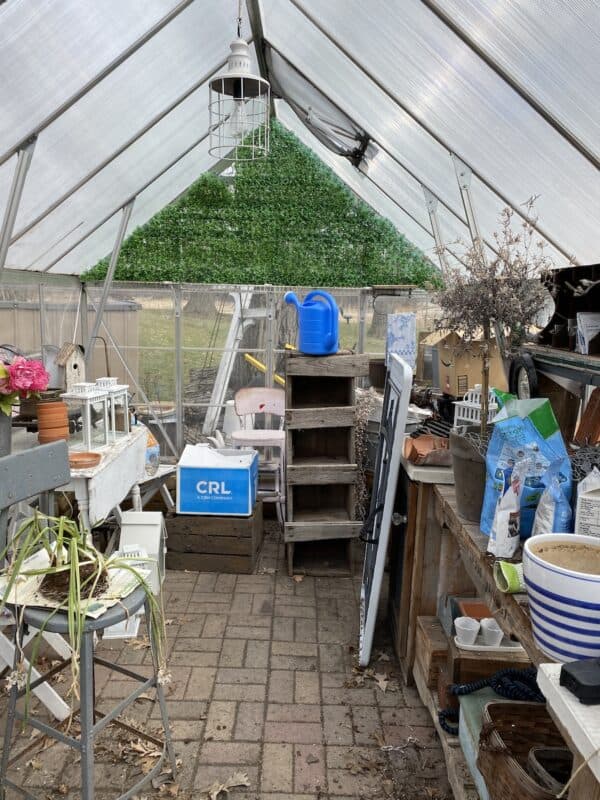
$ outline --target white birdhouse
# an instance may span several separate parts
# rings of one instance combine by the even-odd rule
[[[55,363],[64,370],[64,386],[67,392],[71,392],[74,385],[85,381],[85,361],[83,348],[79,345],[72,343],[64,343],[55,358]]]

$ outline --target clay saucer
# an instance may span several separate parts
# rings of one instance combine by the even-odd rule
[[[75,452],[69,454],[69,464],[72,469],[86,469],[94,467],[99,463],[102,457],[100,453],[90,452]]]

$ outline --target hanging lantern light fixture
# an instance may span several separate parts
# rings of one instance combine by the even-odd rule
[[[232,43],[226,72],[210,80],[209,85],[209,126],[210,138],[209,153],[219,159],[226,161],[251,161],[266,157],[269,151],[270,84],[264,79],[251,73],[251,63],[249,45],[241,36],[241,13],[242,4],[239,0],[237,24],[237,37]]]

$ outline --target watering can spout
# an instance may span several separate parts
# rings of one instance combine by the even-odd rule
[[[284,296],[284,300],[286,303],[293,304],[300,311],[301,306],[299,301],[297,297],[294,292],[288,291]]]

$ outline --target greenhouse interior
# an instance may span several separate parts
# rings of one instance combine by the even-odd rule
[[[325,0],[29,0],[0,0],[0,410],[0,799],[59,800],[359,800],[600,800],[600,180],[600,6],[596,0]]]

